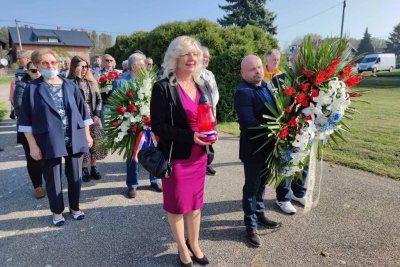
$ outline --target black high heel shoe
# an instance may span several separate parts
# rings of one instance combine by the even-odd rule
[[[181,267],[193,267],[193,262],[192,261],[188,263],[183,263],[181,259],[180,260],[179,252],[178,250],[178,257],[180,264]]]
[[[194,261],[202,265],[206,265],[209,264],[209,261],[205,255],[204,254],[202,258],[197,258],[190,246],[189,241],[187,238],[186,243],[186,244],[190,252],[192,253]]]

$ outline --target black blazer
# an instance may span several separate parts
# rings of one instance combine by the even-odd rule
[[[165,156],[168,157],[172,140],[174,143],[171,159],[187,159],[190,157],[192,146],[194,143],[194,134],[187,120],[186,113],[183,108],[182,102],[177,85],[171,85],[168,78],[165,78],[156,82],[153,87],[150,108],[150,114],[152,127],[152,131],[161,138],[159,139],[158,146]],[[209,85],[205,82],[203,85],[197,84],[202,93],[207,95],[208,99],[212,99],[209,93]],[[172,127],[171,110],[170,104],[172,107],[172,113],[174,124]]]
[[[250,84],[243,80],[237,87],[234,97],[234,106],[239,120],[240,130],[240,138],[239,157],[244,163],[249,162],[265,162],[269,154],[273,150],[274,142],[272,142],[262,148],[260,151],[256,152],[265,142],[265,138],[250,139],[267,130],[248,129],[250,128],[259,126],[268,122],[263,116],[264,114],[268,115],[272,115],[265,105],[266,100],[262,92],[260,87]],[[272,85],[263,80],[263,86],[271,89]]]

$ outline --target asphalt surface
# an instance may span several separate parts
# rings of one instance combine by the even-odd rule
[[[303,214],[301,206],[296,206],[298,213],[293,216],[282,214],[274,203],[275,197],[273,188],[269,186],[265,199],[268,218],[282,221],[283,225],[280,230],[259,229],[263,244],[259,249],[247,245],[242,220],[241,195],[244,178],[242,165],[238,159],[238,138],[223,134],[215,147],[216,154],[214,164],[217,174],[206,178],[205,203],[202,213],[200,243],[212,266],[249,266],[253,267],[282,266],[400,266],[400,182],[368,173],[324,162],[320,204],[308,214]],[[0,153],[0,266],[160,266],[178,266],[177,252],[162,205],[162,195],[150,189],[148,175],[142,171],[140,175],[140,185],[137,198],[131,199],[126,198],[125,173],[125,164],[119,155],[111,155],[97,165],[104,179],[82,184],[81,205],[87,216],[83,221],[75,221],[67,214],[68,204],[65,177],[64,182],[65,217],[67,223],[62,227],[55,227],[50,224],[51,215],[47,198],[38,200],[33,197],[33,189],[26,170],[24,154],[21,146],[16,144],[15,121],[8,119],[0,123],[0,146],[6,149]],[[0,100],[7,100],[9,87],[0,85]]]

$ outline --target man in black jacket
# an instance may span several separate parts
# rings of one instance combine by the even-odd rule
[[[268,156],[272,151],[273,147],[272,143],[263,147],[259,152],[255,153],[263,144],[264,140],[260,138],[256,139],[250,139],[259,134],[261,130],[255,130],[250,128],[259,126],[267,120],[262,116],[265,114],[271,114],[263,103],[268,102],[271,106],[275,106],[275,102],[271,91],[272,85],[263,80],[264,74],[262,61],[258,56],[252,55],[246,57],[242,60],[241,67],[241,75],[243,79],[241,83],[237,87],[234,98],[234,106],[238,116],[240,128],[240,145],[239,158],[244,163],[245,183],[243,189],[243,197],[242,202],[244,213],[244,222],[246,227],[247,237],[251,245],[257,247],[261,246],[261,241],[257,231],[258,223],[270,228],[275,228],[280,227],[280,223],[267,219],[264,213],[265,210],[264,199],[266,175],[260,174],[265,167],[265,162]]]

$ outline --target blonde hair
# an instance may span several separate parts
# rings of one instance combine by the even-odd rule
[[[86,73],[84,77],[83,77],[91,83],[93,89],[97,92],[99,92],[99,87],[97,81],[94,77],[89,66],[89,62],[83,58],[79,56],[74,56],[71,60],[70,70],[68,76],[69,79],[72,79],[76,77],[75,72],[75,71],[77,67],[80,62],[84,62],[87,64],[88,68]]]
[[[203,53],[201,49],[201,46],[199,42],[193,38],[188,36],[179,36],[174,39],[170,44],[166,52],[162,66],[164,70],[162,78],[168,77],[171,85],[176,85],[176,73],[177,61],[179,57],[184,55],[188,53],[191,49],[195,48],[197,53],[197,57],[198,57],[195,69],[192,75],[193,78],[196,83],[202,83],[200,76],[202,71]]]
[[[31,58],[32,62],[36,65],[34,66],[39,66],[40,61],[41,62],[43,55],[48,54],[49,54],[53,55],[55,59],[59,62],[59,57],[57,53],[53,50],[49,48],[41,48],[37,49],[32,53]]]

